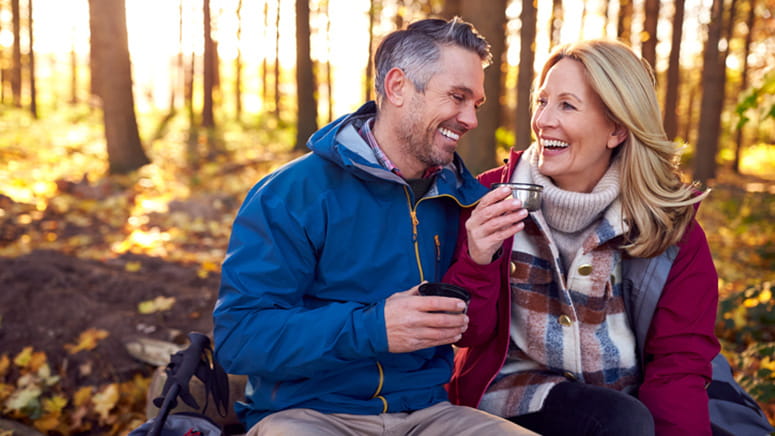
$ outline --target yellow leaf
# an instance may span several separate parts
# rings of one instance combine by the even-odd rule
[[[8,354],[4,354],[0,356],[0,378],[4,377],[6,374],[10,366],[10,360],[7,355]]]
[[[32,353],[29,363],[29,368],[34,371],[37,371],[43,367],[46,363],[47,358],[45,352],[36,352]]]
[[[99,341],[107,337],[109,334],[106,330],[91,328],[80,334],[77,345],[65,344],[65,349],[71,354],[75,354],[80,351],[85,350],[92,350],[97,347]]]
[[[93,392],[93,388],[90,386],[82,387],[76,391],[73,397],[73,402],[76,407],[79,407],[85,404],[92,398]]]
[[[95,410],[100,416],[103,421],[108,419],[110,412],[117,404],[119,397],[119,392],[117,384],[114,383],[107,385],[107,387],[93,396],[92,401]]]
[[[159,296],[152,300],[144,301],[138,304],[138,312],[142,314],[148,314],[156,312],[170,310],[176,301],[174,297],[167,297]]]
[[[68,402],[66,398],[60,395],[55,395],[54,397],[43,399],[43,407],[45,411],[51,414],[61,414],[62,411],[66,406]]]
[[[759,300],[761,303],[765,303],[769,302],[772,297],[772,293],[770,289],[766,288],[767,289],[763,289],[759,295]]]
[[[142,266],[143,265],[139,262],[135,261],[129,261],[131,262],[127,262],[125,266],[125,270],[129,272],[137,272],[141,270]]]
[[[47,433],[57,428],[61,420],[61,414],[52,415],[54,414],[46,414],[42,418],[38,419],[33,422],[35,428],[43,433]]]
[[[32,359],[33,349],[31,346],[26,346],[14,359],[14,364],[18,367],[22,368],[27,367]]]

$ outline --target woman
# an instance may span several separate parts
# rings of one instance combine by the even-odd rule
[[[512,420],[541,434],[672,435],[710,435],[711,430],[705,386],[711,376],[711,360],[720,350],[714,331],[717,302],[717,277],[705,236],[694,216],[699,202],[708,194],[684,183],[676,166],[679,150],[664,134],[651,68],[625,44],[594,39],[556,48],[536,79],[532,127],[537,141],[524,152],[513,151],[507,164],[478,176],[485,187],[501,181],[543,185],[542,209],[529,215],[504,187],[486,194],[467,219],[454,264],[443,280],[467,287],[472,293],[469,327],[459,344],[455,373],[449,387],[451,401],[480,408]],[[650,322],[638,332],[627,312],[626,290],[650,287],[662,291]],[[631,265],[640,258],[651,264],[649,272],[635,277]]]

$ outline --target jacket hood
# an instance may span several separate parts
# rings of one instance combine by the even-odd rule
[[[377,114],[377,107],[375,101],[369,101],[360,107],[356,112],[343,116],[314,133],[307,142],[307,146],[312,152],[360,178],[368,180],[376,178],[406,185],[406,181],[399,176],[383,168],[369,145],[361,136],[359,131],[363,123]],[[455,152],[452,162],[444,167],[437,177],[437,181],[427,195],[443,195],[448,194],[458,198],[459,202],[465,206],[475,204],[488,190],[477,183],[464,164],[461,157]]]

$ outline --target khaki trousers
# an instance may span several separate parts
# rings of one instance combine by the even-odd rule
[[[310,409],[291,409],[277,412],[266,417],[249,430],[246,436],[317,436],[321,435],[376,436],[482,436],[511,435],[537,435],[509,421],[470,407],[453,405],[448,402],[443,402],[428,408],[409,413],[387,413],[376,415],[338,414],[326,414]]]

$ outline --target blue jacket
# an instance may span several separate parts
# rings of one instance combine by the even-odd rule
[[[227,254],[223,263],[220,293],[214,312],[214,335],[217,359],[229,373],[249,375],[245,401],[234,407],[248,429],[269,413],[290,408],[311,408],[327,413],[373,414],[418,410],[448,399],[444,386],[451,376],[453,353],[450,345],[405,353],[389,353],[384,316],[385,299],[394,293],[408,289],[424,280],[439,280],[450,264],[458,232],[460,206],[472,206],[487,190],[468,173],[458,157],[438,174],[428,193],[415,203],[412,190],[402,178],[382,168],[356,129],[377,110],[371,101],[357,111],[334,122],[315,133],[308,142],[310,152],[270,174],[250,190],[235,219]]]

